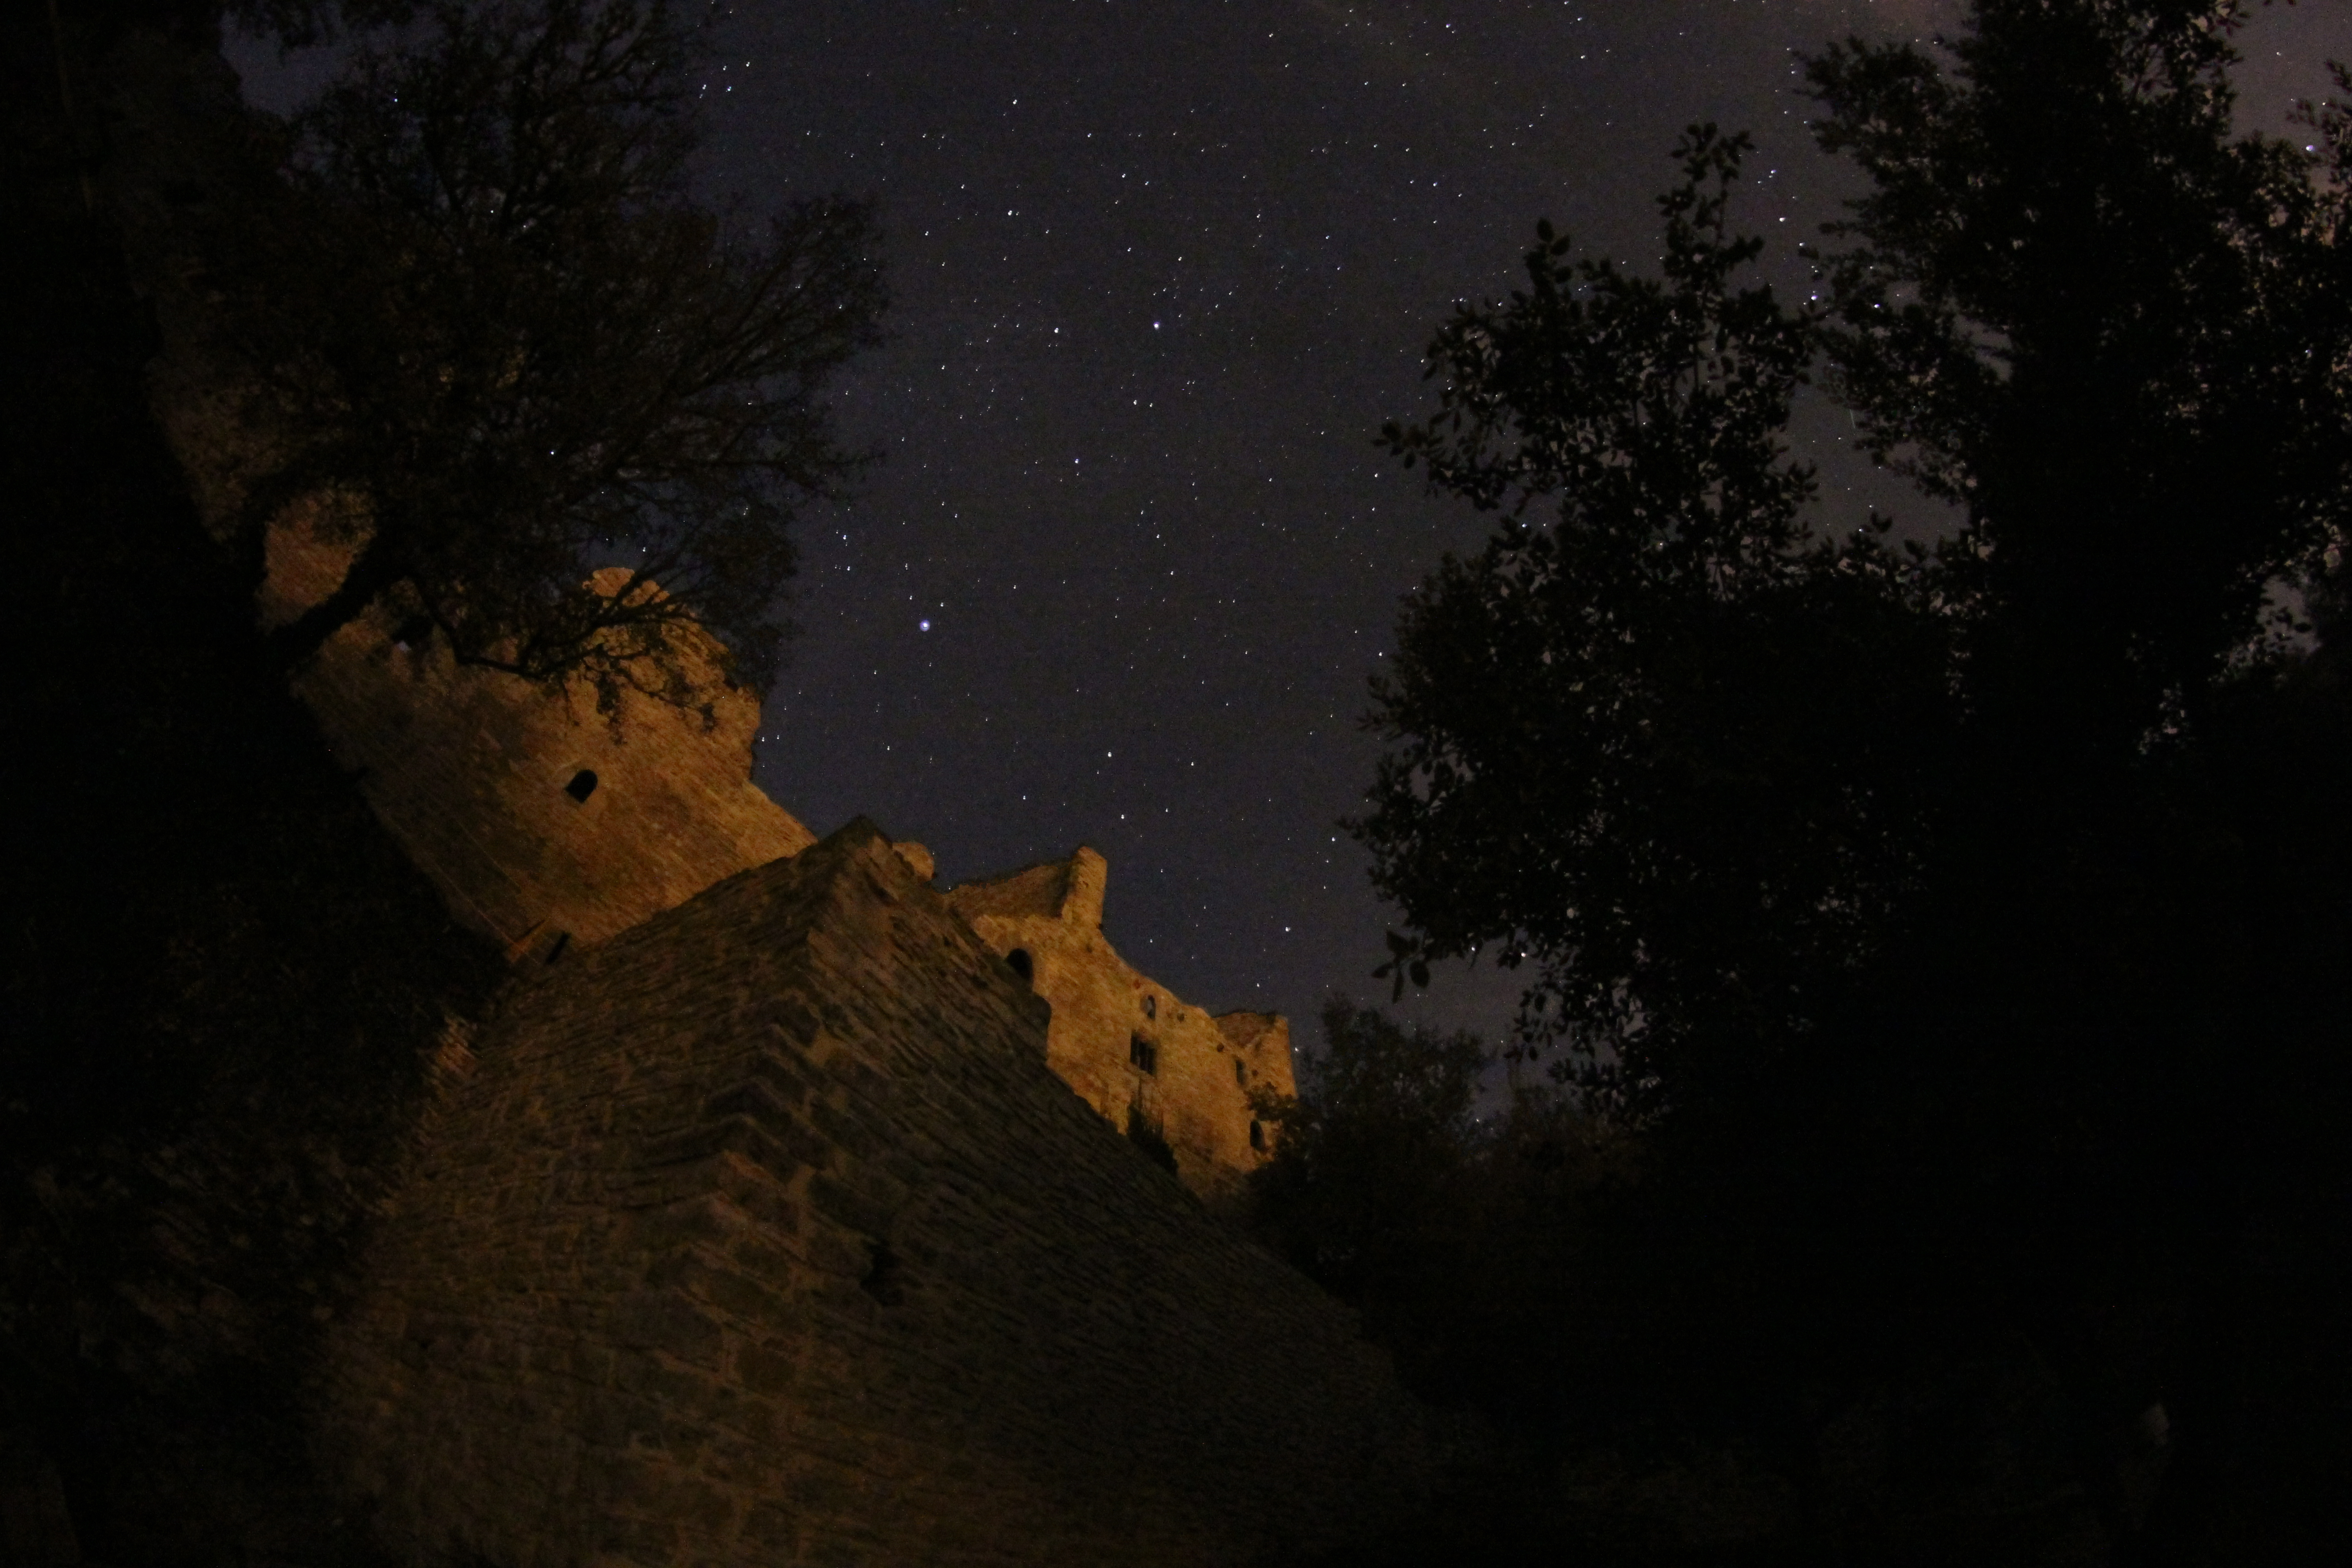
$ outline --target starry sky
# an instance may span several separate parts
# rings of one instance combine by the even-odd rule
[[[708,79],[711,192],[756,214],[794,195],[841,190],[879,203],[894,295],[888,338],[840,384],[843,433],[885,456],[851,506],[804,518],[793,657],[767,704],[757,782],[821,834],[860,814],[933,849],[945,884],[1095,846],[1111,865],[1105,931],[1130,963],[1199,1005],[1281,1009],[1305,1023],[1334,987],[1370,998],[1390,921],[1339,820],[1359,807],[1377,747],[1357,722],[1391,640],[1399,600],[1446,552],[1477,546],[1479,517],[1423,490],[1371,444],[1381,421],[1426,408],[1420,353],[1457,299],[1507,291],[1538,216],[1622,259],[1654,255],[1654,207],[1678,131],[1701,119],[1752,132],[1759,147],[1737,218],[1773,242],[1767,267],[1784,289],[1805,286],[1796,251],[1853,185],[1809,143],[1794,51],[1844,34],[1922,37],[1953,16],[1948,0],[767,0],[734,6]],[[2244,120],[2276,129],[2291,97],[2325,89],[2324,58],[2352,57],[2352,6],[2310,0],[2248,34]],[[1843,415],[1813,407],[1794,437],[1824,471],[1823,523],[1834,527],[1873,500],[1924,530],[1937,521],[1843,447]],[[1496,1035],[1511,1014],[1512,976],[1457,967],[1405,1009],[1420,1020]],[[307,73],[257,45],[233,54],[257,100],[285,99]]]

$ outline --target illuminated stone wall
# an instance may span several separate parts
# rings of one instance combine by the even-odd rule
[[[364,1260],[361,1299],[331,1343],[321,1443],[404,1561],[446,1562],[470,1552],[512,1568],[562,1564],[1232,1564],[1379,1531],[1424,1493],[1429,1457],[1423,1419],[1341,1307],[1209,1215],[1046,1068],[1045,1008],[876,829],[860,822],[800,856],[745,873],[520,985],[449,1078],[399,1199]]]
[[[355,770],[376,813],[463,919],[504,943],[518,958],[543,960],[572,943],[600,941],[680,903],[734,873],[803,849],[814,836],[750,781],[760,712],[758,699],[719,679],[716,643],[696,628],[689,655],[705,671],[698,685],[712,694],[711,718],[625,691],[616,724],[597,712],[591,694],[554,692],[500,672],[459,667],[440,639],[404,647],[390,616],[379,609],[341,630],[299,674],[296,684],[338,758]],[[350,552],[312,538],[298,521],[273,531],[261,609],[265,622],[283,620],[332,591]]]
[[[1100,931],[1108,868],[1101,855],[1082,846],[1070,858],[953,889],[947,899],[992,948],[1028,971],[1033,989],[1053,1007],[1046,1050],[1049,1065],[1098,1113],[1123,1128],[1131,1107],[1160,1130],[1175,1152],[1180,1176],[1204,1196],[1222,1200],[1264,1157],[1271,1138],[1256,1127],[1247,1096],[1254,1088],[1295,1094],[1287,1022],[1278,1015],[1240,1012],[1213,1017],[1130,967]]]
[[[437,641],[402,647],[388,616],[377,611],[341,630],[296,681],[338,756],[358,771],[371,804],[462,919],[496,936],[524,963],[561,960],[576,945],[604,941],[742,870],[801,852],[814,836],[749,781],[758,701],[718,680],[716,645],[698,648],[714,700],[712,719],[627,692],[616,726],[596,713],[587,694],[553,692],[497,672],[461,668]],[[1123,1129],[1132,1108],[1169,1141],[1183,1180],[1206,1198],[1225,1200],[1267,1152],[1247,1100],[1253,1088],[1294,1092],[1287,1022],[1276,1014],[1208,1015],[1128,965],[1100,931],[1108,868],[1098,853],[1082,847],[1069,859],[952,889],[948,900],[1000,954],[1027,953],[1034,989],[1053,1005],[1048,1063],[1102,1115]],[[319,541],[297,520],[274,531],[261,608],[265,620],[287,619],[340,582],[350,552]],[[925,880],[931,858],[919,844],[900,850]]]

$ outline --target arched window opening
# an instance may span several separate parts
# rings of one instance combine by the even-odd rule
[[[1244,1062],[1237,1057],[1233,1063],[1236,1085],[1246,1085],[1246,1069]]]
[[[1264,1128],[1262,1122],[1254,1119],[1249,1125],[1249,1139],[1250,1146],[1254,1151],[1264,1152],[1266,1146]]]
[[[1015,949],[1007,954],[1007,963],[1025,984],[1034,984],[1034,962],[1031,955],[1026,950]]]
[[[1156,995],[1147,994],[1142,999],[1142,1011],[1147,1019],[1156,1019],[1157,1012]]]
[[[1146,1039],[1138,1033],[1130,1037],[1130,1064],[1144,1073],[1156,1076],[1157,1065],[1157,1051],[1155,1043]]]
[[[564,792],[578,803],[584,803],[594,792],[598,786],[598,775],[592,770],[583,768],[577,772],[564,787]]]

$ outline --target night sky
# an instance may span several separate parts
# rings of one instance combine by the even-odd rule
[[[793,195],[841,190],[881,204],[894,297],[887,342],[841,384],[844,434],[886,454],[852,508],[804,520],[793,658],[769,701],[757,781],[820,834],[861,813],[931,847],[948,883],[1094,845],[1110,860],[1106,932],[1131,963],[1200,1005],[1283,1009],[1305,1024],[1332,987],[1371,996],[1387,911],[1337,820],[1359,807],[1376,745],[1357,725],[1404,594],[1448,551],[1475,548],[1483,521],[1461,504],[1431,498],[1371,445],[1381,419],[1422,413],[1421,348],[1456,299],[1507,291],[1538,216],[1620,258],[1651,257],[1668,150],[1684,124],[1706,118],[1753,132],[1760,148],[1738,221],[1774,238],[1774,279],[1803,288],[1793,248],[1832,214],[1851,178],[1811,150],[1792,51],[1847,32],[1918,37],[1951,15],[1937,0],[776,0],[735,7],[710,80],[711,184],[756,214]],[[2323,58],[2352,57],[2352,6],[2311,0],[2247,35],[2246,121],[2278,128],[2289,97],[2324,89]],[[1824,472],[1823,523],[1837,527],[1873,500],[1927,529],[1937,521],[1839,447],[1843,416],[1816,408],[1798,435]],[[1416,1014],[1495,1034],[1509,1017],[1513,977],[1488,970],[1442,973]],[[305,74],[253,47],[232,52],[264,102]]]

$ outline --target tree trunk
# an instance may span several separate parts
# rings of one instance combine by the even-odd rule
[[[313,655],[334,634],[361,615],[388,589],[409,574],[404,563],[377,537],[366,545],[334,591],[289,622],[268,633],[267,642],[271,657],[281,670],[291,671]]]

